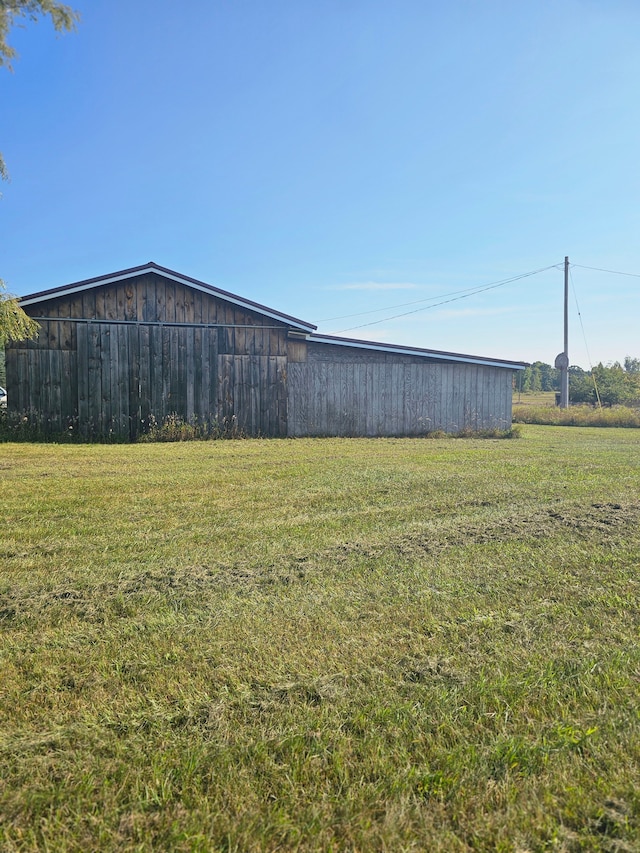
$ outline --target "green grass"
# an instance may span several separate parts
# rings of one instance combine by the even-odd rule
[[[555,407],[555,391],[520,392],[516,389],[513,393],[513,407],[527,407],[531,406],[540,407]]]
[[[261,851],[628,851],[640,849],[639,694],[640,432],[527,426],[521,440],[286,440],[102,446],[3,444],[0,452],[0,850]]]

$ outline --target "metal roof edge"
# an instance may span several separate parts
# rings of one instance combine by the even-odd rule
[[[88,279],[20,297],[19,302],[21,306],[27,306],[58,297],[129,279],[147,273],[154,273],[210,295],[217,296],[240,307],[257,311],[264,315],[300,329],[306,332],[312,332],[317,326],[229,292],[161,266],[152,262],[143,265]]]
[[[524,370],[528,365],[524,362],[517,362],[471,355],[438,351],[406,346],[338,337],[313,333],[308,336],[308,341],[324,344],[330,344],[398,354],[416,356],[440,360],[491,366],[514,370]]]

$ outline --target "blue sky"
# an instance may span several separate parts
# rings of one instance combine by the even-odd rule
[[[586,270],[584,266],[640,274],[640,4],[635,0],[446,0],[191,0],[76,0],[83,19],[76,33],[58,38],[45,20],[12,31],[9,41],[20,52],[12,74],[0,68],[0,146],[11,174],[0,201],[0,274],[11,291],[20,295],[152,261],[317,324],[321,332],[511,359],[552,361],[562,347],[563,258],[572,262],[570,361],[582,366],[640,355],[640,278]],[[547,271],[437,307],[450,295],[549,267]]]

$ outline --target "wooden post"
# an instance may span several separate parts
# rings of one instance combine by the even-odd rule
[[[569,404],[568,368],[569,364],[568,341],[568,304],[569,282],[569,259],[566,255],[564,262],[564,348],[563,352],[565,357],[563,360],[564,363],[561,375],[562,377],[562,384],[561,388],[562,392],[561,403],[561,408],[568,408]]]
[[[563,352],[556,357],[555,363],[555,367],[561,370],[560,397],[560,407],[564,409],[569,407],[569,383],[568,368],[569,364],[568,345],[568,298],[569,266],[569,259],[566,255],[564,262],[564,347]]]

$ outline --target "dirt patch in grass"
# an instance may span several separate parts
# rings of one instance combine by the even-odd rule
[[[49,620],[56,623],[72,617],[90,623],[130,617],[141,604],[151,599],[162,600],[177,609],[206,601],[207,592],[287,586],[321,578],[328,566],[340,567],[353,561],[378,561],[391,552],[398,560],[414,560],[422,556],[439,556],[451,549],[537,540],[548,540],[563,535],[575,540],[597,542],[599,546],[632,541],[640,535],[640,501],[620,503],[595,503],[580,505],[557,505],[544,510],[516,511],[501,516],[438,520],[410,533],[404,533],[384,543],[350,542],[317,552],[303,555],[283,555],[277,560],[192,565],[124,574],[116,579],[81,587],[77,584],[27,590],[6,586],[0,595],[0,629],[7,628],[21,618],[38,619],[46,613]],[[15,556],[9,551],[5,557]]]
[[[464,521],[452,525],[448,530],[413,533],[404,537],[397,546],[401,552],[409,554],[417,550],[436,555],[449,548],[508,541],[555,537],[563,530],[584,539],[596,538],[600,544],[615,541],[624,535],[637,532],[640,515],[640,501],[624,504],[614,503],[567,506],[527,512],[513,512],[503,517]]]

